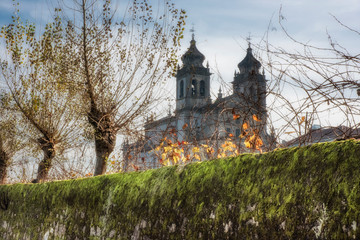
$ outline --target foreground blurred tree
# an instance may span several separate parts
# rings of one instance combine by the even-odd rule
[[[64,7],[62,19],[66,23],[67,45],[75,49],[78,54],[71,62],[78,64],[78,75],[70,75],[69,81],[76,81],[79,88],[83,87],[85,93],[84,98],[85,102],[84,109],[90,124],[93,128],[96,156],[96,163],[94,175],[104,174],[109,156],[113,151],[116,143],[116,138],[119,131],[125,132],[136,119],[140,115],[145,113],[154,100],[158,86],[168,75],[170,69],[175,69],[177,48],[184,29],[185,12],[177,10],[170,1],[158,1],[156,8],[151,5],[147,0],[131,0],[126,6],[123,18],[117,21],[109,0],[74,0],[71,8]]]
[[[68,65],[72,58],[74,51],[63,42],[64,30],[57,11],[54,22],[47,24],[44,31],[39,38],[35,37],[36,33],[36,29],[35,25],[28,23],[23,23],[16,10],[12,23],[2,28],[1,35],[5,44],[7,54],[3,56],[1,64],[2,76],[6,83],[10,94],[14,103],[14,109],[21,113],[23,119],[25,124],[17,127],[22,129],[37,143],[38,147],[43,153],[43,158],[39,163],[37,175],[35,182],[43,181],[47,178],[53,163],[53,160],[61,150],[67,147],[69,143],[74,144],[73,141],[77,136],[77,127],[75,123],[82,116],[78,115],[79,110],[76,101],[77,94],[74,89],[64,82],[72,73],[73,68],[69,68]],[[20,120],[15,123],[20,125]]]
[[[298,137],[310,133],[314,123],[323,126],[330,125],[337,120],[338,124],[348,126],[347,130],[339,137],[346,138],[357,133],[355,128],[359,128],[360,111],[358,98],[360,86],[360,54],[349,47],[341,44],[331,34],[327,33],[328,41],[328,46],[317,46],[297,40],[288,32],[284,24],[284,18],[280,8],[279,19],[279,23],[283,33],[291,43],[292,50],[271,44],[270,35],[270,31],[266,34],[263,42],[257,47],[267,54],[267,59],[263,59],[268,72],[272,78],[270,82],[272,85],[269,90],[270,94],[274,97],[276,104],[269,107],[274,119],[278,118],[284,123],[282,127],[277,127],[278,134],[296,134]],[[335,17],[334,21],[345,29],[347,34],[359,39],[360,32],[344,24]],[[311,143],[311,137],[303,140]],[[329,118],[330,111],[333,115],[333,119]],[[288,94],[293,91],[293,97]],[[299,144],[306,144],[306,142],[299,142]],[[298,96],[296,100],[294,96]]]

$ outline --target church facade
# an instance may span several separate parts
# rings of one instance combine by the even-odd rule
[[[174,114],[157,120],[147,120],[144,126],[145,137],[133,143],[127,141],[123,144],[124,166],[125,171],[132,166],[141,169],[156,168],[164,164],[164,158],[169,156],[162,148],[167,146],[172,152],[174,159],[179,161],[194,160],[201,158],[208,158],[220,156],[220,151],[224,155],[224,143],[231,144],[232,150],[237,153],[253,151],[268,151],[275,147],[275,140],[268,132],[267,128],[266,91],[266,81],[264,73],[260,72],[261,64],[253,55],[252,50],[249,44],[245,58],[239,63],[232,82],[232,94],[223,98],[220,88],[216,101],[212,100],[210,95],[211,83],[209,66],[204,66],[205,56],[197,49],[194,34],[189,47],[181,59],[183,64],[178,67],[176,75],[176,108]],[[190,146],[196,149],[195,151],[188,150]],[[203,154],[199,149],[203,145]],[[184,151],[184,146],[189,152]]]

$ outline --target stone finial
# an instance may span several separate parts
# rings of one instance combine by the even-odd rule
[[[218,95],[218,99],[221,99],[222,97],[222,92],[221,87],[220,85]]]

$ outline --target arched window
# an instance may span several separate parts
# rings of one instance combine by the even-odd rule
[[[200,82],[200,96],[205,96],[205,81],[203,80],[201,81]]]
[[[197,89],[196,91],[197,87],[197,81],[196,80],[192,80],[192,96],[196,96],[197,94]]]
[[[179,98],[183,98],[184,96],[184,82],[182,79],[180,82],[180,89]]]

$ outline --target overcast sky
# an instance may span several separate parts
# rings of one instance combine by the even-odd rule
[[[186,10],[188,15],[187,24],[187,30],[183,43],[183,52],[188,46],[192,34],[188,31],[194,23],[197,44],[200,51],[204,53],[212,68],[216,62],[225,79],[231,78],[237,64],[244,56],[247,45],[245,39],[250,35],[254,43],[258,43],[269,28],[272,43],[281,46],[287,46],[293,44],[282,34],[278,23],[280,6],[281,7],[284,24],[289,33],[300,41],[323,45],[327,44],[327,31],[352,50],[360,52],[360,45],[356,36],[351,34],[337,23],[331,15],[334,15],[345,24],[360,31],[360,0],[173,0],[177,6]],[[56,5],[57,0],[19,0],[24,17],[37,22],[45,21],[49,14],[49,9]],[[9,23],[12,10],[12,0],[0,0],[0,25]],[[159,0],[149,0],[155,2]]]
[[[245,39],[250,35],[253,43],[259,43],[267,30],[270,29],[270,42],[275,45],[290,48],[293,44],[289,39],[285,37],[278,24],[280,7],[282,10],[283,24],[291,35],[298,40],[305,42],[309,42],[315,45],[324,47],[328,46],[327,41],[327,32],[334,36],[338,41],[357,53],[360,51],[359,37],[351,33],[338,24],[331,15],[335,16],[345,24],[360,31],[360,0],[246,0],[180,0],[175,2],[182,8],[186,9],[188,14],[188,28],[193,22],[196,32],[196,38],[199,50],[203,52],[209,61],[211,66],[215,68],[215,60],[225,80],[230,82],[237,64],[244,58],[247,45]],[[190,35],[189,33],[183,45],[187,46]]]

